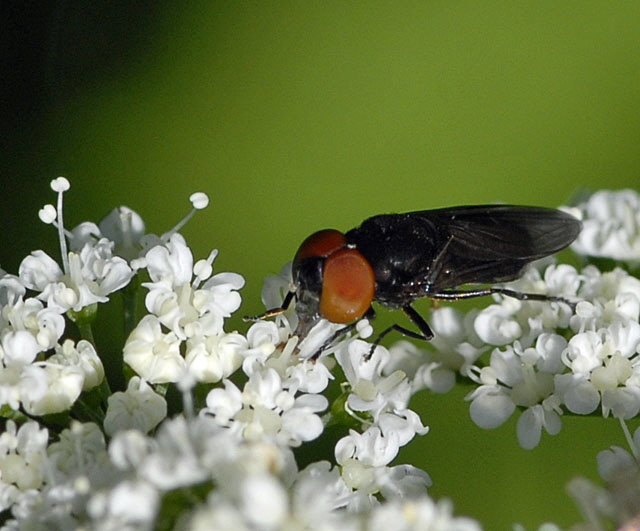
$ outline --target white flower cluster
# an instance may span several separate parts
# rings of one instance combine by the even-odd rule
[[[583,230],[572,246],[575,251],[581,254],[589,256],[610,258],[619,261],[631,262],[637,266],[640,262],[640,194],[632,189],[616,191],[602,190],[594,193],[584,202],[575,207],[583,219]]]
[[[450,503],[436,503],[426,496],[395,498],[366,510],[349,512],[343,509],[357,502],[359,496],[345,484],[338,468],[325,461],[313,463],[299,471],[290,448],[265,441],[240,442],[235,433],[220,426],[206,415],[187,420],[179,416],[163,422],[153,439],[135,429],[119,431],[107,445],[99,427],[92,423],[75,423],[61,434],[58,441],[47,446],[47,432],[30,420],[18,430],[10,420],[7,431],[0,436],[0,460],[3,474],[0,500],[7,509],[12,490],[22,489],[22,495],[11,505],[14,517],[2,529],[93,529],[103,531],[154,529],[162,502],[175,495],[174,503],[183,511],[174,516],[176,530],[241,530],[308,529],[398,530],[429,529],[475,531],[481,529],[473,520],[453,516]]]
[[[71,312],[76,316],[82,311],[89,317],[97,303],[108,301],[108,295],[126,285],[134,273],[124,260],[112,254],[113,244],[104,238],[84,242],[79,251],[66,252],[66,245],[62,249],[63,269],[42,250],[34,251],[20,263],[18,277],[0,270],[0,302],[2,309],[0,316],[0,405],[15,410],[21,408],[30,415],[41,415],[66,411],[73,405],[82,392],[98,386],[104,378],[104,369],[92,343],[86,340],[74,341],[62,338],[65,331],[65,312]],[[57,215],[61,221],[62,194],[70,186],[65,178],[53,180],[52,187],[59,195],[59,209]],[[40,215],[49,222],[56,222],[56,210],[49,204]]]
[[[18,277],[3,273],[0,279],[0,412],[13,418],[0,436],[0,509],[11,512],[2,529],[46,529],[145,530],[159,526],[179,529],[264,530],[287,529],[427,529],[472,531],[480,528],[475,521],[454,516],[448,502],[435,503],[425,492],[430,480],[426,473],[410,465],[391,465],[402,446],[428,430],[408,405],[412,394],[425,387],[425,382],[446,380],[452,367],[406,372],[383,346],[367,357],[371,345],[357,338],[369,336],[372,329],[363,321],[356,335],[338,343],[316,363],[307,358],[337,327],[322,321],[298,347],[298,337],[290,337],[295,323],[283,317],[274,322],[256,322],[245,335],[224,330],[225,319],[238,309],[243,278],[235,273],[212,273],[216,251],[197,263],[177,227],[163,236],[145,235],[143,220],[126,206],[115,210],[98,225],[86,222],[67,233],[62,221],[62,195],[70,186],[62,177],[51,184],[58,195],[58,205],[42,208],[41,219],[58,227],[62,267],[42,251],[35,251],[22,263]],[[113,292],[127,286],[135,275],[147,275],[144,317],[135,324],[123,348],[123,360],[134,373],[125,389],[111,393],[90,331],[97,304],[107,302]],[[333,454],[300,468],[292,451],[322,436],[328,423],[344,426],[344,436],[336,443]],[[162,393],[172,384],[182,393],[183,413],[168,418],[169,405]],[[69,426],[58,434],[59,424],[47,424],[48,413],[64,414]],[[284,279],[269,282],[265,298],[278,299]],[[84,339],[74,342],[67,338],[68,319],[75,322]],[[191,196],[195,211],[208,203],[204,193]],[[476,357],[458,351],[464,366],[470,367]],[[334,373],[344,375],[345,382],[334,382]]]
[[[214,383],[230,375],[239,367],[241,359],[237,352],[246,348],[246,339],[238,333],[222,335],[223,320],[240,306],[240,296],[236,291],[244,285],[244,279],[236,273],[222,273],[212,276],[212,263],[217,252],[212,252],[208,259],[199,261],[194,266],[192,253],[181,236],[175,232],[167,243],[156,245],[145,254],[145,267],[152,281],[143,284],[149,291],[145,299],[146,308],[150,312],[141,321],[128,339],[124,349],[124,361],[146,381],[153,384],[177,382],[187,370],[200,382]]]
[[[524,292],[542,292],[577,302],[574,313],[568,304],[561,302],[520,301],[507,298],[479,312],[474,322],[476,332],[492,349],[488,364],[474,366],[471,376],[481,385],[469,395],[471,418],[482,428],[494,428],[504,423],[518,408],[521,412],[517,425],[518,440],[524,448],[533,448],[538,444],[543,428],[552,435],[560,432],[562,411],[585,415],[601,409],[602,415],[628,419],[635,416],[640,410],[640,281],[620,269],[602,273],[592,266],[588,266],[580,273],[568,265],[546,267],[543,277],[536,269],[530,269],[524,277],[512,284],[514,289]]]

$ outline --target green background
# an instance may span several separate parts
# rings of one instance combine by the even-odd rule
[[[325,226],[347,229],[374,214],[497,201],[555,206],[566,202],[577,189],[638,187],[640,152],[640,2],[379,2],[113,2],[100,6],[79,2],[4,2],[1,175],[0,219],[4,232],[0,263],[12,272],[28,251],[42,246],[55,253],[55,234],[37,220],[37,209],[54,198],[47,185],[54,176],[65,175],[73,185],[66,197],[68,227],[87,219],[95,220],[120,203],[139,211],[151,232],[164,232],[186,212],[191,191],[208,192],[212,204],[183,230],[198,258],[218,247],[217,271],[234,270],[247,278],[241,314],[258,313],[262,278],[279,271],[306,235]],[[413,442],[401,457],[427,469],[434,481],[432,496],[453,498],[457,513],[475,516],[489,529],[508,529],[515,520],[531,529],[548,519],[567,526],[579,516],[563,489],[568,479],[580,473],[594,477],[596,452],[622,440],[616,422],[565,418],[562,434],[544,439],[533,452],[517,448],[514,423],[489,432],[472,425],[462,391],[443,397],[422,396],[416,406],[432,432]],[[246,327],[237,317],[230,326]]]

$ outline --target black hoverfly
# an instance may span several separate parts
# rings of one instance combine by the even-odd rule
[[[464,284],[492,284],[516,279],[529,262],[554,254],[571,244],[581,231],[582,223],[573,216],[560,210],[538,207],[503,205],[477,205],[405,213],[377,215],[366,220],[358,227],[343,233],[334,229],[321,230],[306,238],[298,249],[292,264],[293,285],[280,306],[248,320],[255,320],[280,314],[286,310],[295,298],[299,323],[295,334],[303,336],[322,318],[347,326],[338,330],[311,358],[316,358],[338,338],[352,330],[360,318],[373,318],[375,313],[371,305],[374,301],[391,309],[401,309],[418,328],[419,333],[395,324],[379,334],[372,347],[370,354],[385,335],[394,329],[411,338],[429,340],[434,336],[427,322],[412,306],[413,302],[424,297],[440,300],[453,300],[500,294],[524,300],[569,302],[560,297],[520,292],[497,286],[459,289]]]

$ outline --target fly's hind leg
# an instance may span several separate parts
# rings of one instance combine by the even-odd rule
[[[558,302],[566,304],[574,311],[577,303],[569,300],[563,297],[550,295],[522,292],[508,288],[498,287],[490,287],[472,290],[449,290],[433,293],[429,293],[427,297],[437,300],[455,300],[481,297],[495,294],[499,294],[514,298],[518,300],[527,300],[549,302]]]

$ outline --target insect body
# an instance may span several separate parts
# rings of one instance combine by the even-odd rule
[[[321,318],[347,325],[325,344],[317,355],[339,336],[351,330],[359,318],[376,316],[371,306],[374,301],[392,309],[402,309],[419,329],[418,333],[395,324],[381,333],[373,347],[391,330],[397,330],[408,336],[427,340],[434,337],[430,327],[410,304],[422,298],[455,300],[499,293],[525,300],[566,300],[556,297],[518,292],[505,288],[493,287],[462,290],[458,287],[467,284],[489,284],[516,279],[528,263],[555,253],[568,246],[581,231],[581,222],[568,213],[548,208],[504,205],[482,205],[373,216],[345,234],[333,229],[322,230],[311,235],[300,246],[293,261],[292,270],[294,290],[288,293],[281,308],[270,310],[261,317],[274,315],[285,311],[294,297],[299,320],[298,335],[304,335]]]

